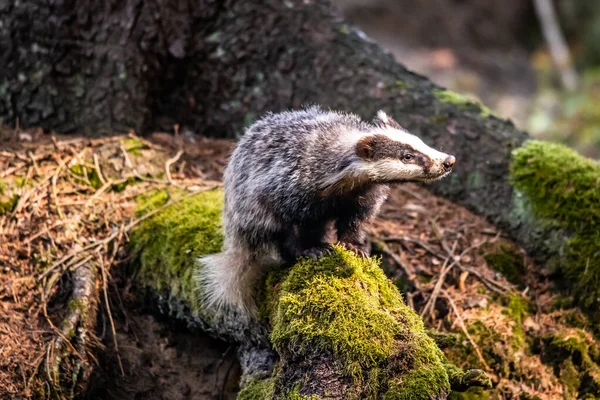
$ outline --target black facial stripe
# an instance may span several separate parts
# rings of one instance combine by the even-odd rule
[[[376,161],[384,159],[388,159],[399,160],[407,164],[413,164],[421,166],[427,175],[433,165],[433,160],[427,155],[413,148],[411,145],[393,140],[384,135],[377,134],[362,139],[357,146],[357,155],[371,161]],[[406,158],[408,154],[410,158]]]
[[[430,157],[429,157],[421,152],[416,151],[415,154],[415,160],[416,164],[420,165],[427,174],[432,166],[433,166],[433,162]]]
[[[389,159],[401,159],[406,153],[414,154],[415,151],[413,147],[407,144],[395,141],[384,135],[378,135],[373,136],[370,144],[372,149],[370,153],[369,159],[375,161],[388,158]]]

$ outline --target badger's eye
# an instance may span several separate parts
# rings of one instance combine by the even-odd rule
[[[408,153],[404,155],[403,156],[403,161],[410,161],[414,158],[413,154]]]

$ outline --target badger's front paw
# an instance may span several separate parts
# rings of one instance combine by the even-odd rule
[[[353,252],[358,256],[365,258],[369,257],[370,253],[368,245],[364,244],[360,245],[357,245],[352,243],[344,242],[340,242],[339,244],[348,250]]]
[[[321,245],[304,250],[300,253],[300,257],[307,257],[311,258],[315,260],[332,254],[334,251],[333,247],[329,244],[321,244]]]

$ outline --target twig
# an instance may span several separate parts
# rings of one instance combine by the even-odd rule
[[[426,243],[418,239],[405,236],[397,236],[393,237],[385,238],[383,240],[386,242],[404,242],[402,241],[411,242],[417,244],[427,251],[432,255],[440,259],[440,260],[446,258],[436,251],[430,246]]]
[[[51,230],[63,224],[65,222],[63,221],[57,221],[49,227],[46,226],[46,227],[35,234],[29,237],[23,241],[23,244],[28,244],[34,240],[35,239],[47,233]]]
[[[95,242],[76,251],[70,253],[62,257],[62,258],[55,262],[45,271],[38,277],[38,281],[41,280],[67,261],[94,248],[108,244],[119,235],[129,232],[133,227],[155,214],[192,196],[202,192],[215,189],[217,187],[210,187],[200,190],[186,195],[179,199],[174,201],[170,201],[163,205],[145,214],[141,217],[134,220],[123,228],[105,238],[105,239]]]
[[[98,189],[95,194],[90,197],[84,204],[84,208],[86,208],[96,199],[109,188],[115,185],[121,184],[126,182],[132,177],[130,176],[128,177],[122,178],[114,181],[110,180],[110,181],[104,183],[103,186]]]
[[[102,171],[100,166],[98,157],[96,153],[94,153],[93,156],[95,169],[96,169],[98,176],[99,179],[103,185],[106,185],[107,182],[103,175]]]
[[[31,160],[33,168],[36,174],[36,175],[40,176],[41,174],[39,170],[37,162],[32,152],[30,151],[29,150],[28,155]]]
[[[429,314],[433,309],[438,294],[441,289],[444,282],[447,274],[453,267],[456,263],[454,252],[458,243],[458,240],[455,240],[453,246],[444,262],[442,266],[441,271],[433,290],[432,293],[423,309],[420,314],[422,317]],[[454,261],[449,265],[447,265],[451,257]]]
[[[57,209],[57,212],[61,220],[64,220],[64,215],[62,211],[61,207],[58,201],[57,186],[56,188],[58,176],[59,173],[62,168],[62,164],[58,166],[58,170],[54,175],[52,178],[52,198],[54,202]]]
[[[107,282],[107,276],[106,269],[103,258],[100,254],[100,258],[99,256],[103,283],[103,289],[104,299],[107,310],[107,312],[111,326],[113,338],[113,343],[115,347],[115,350],[120,369],[121,376],[125,376],[124,370],[119,352],[118,344],[117,335],[114,322],[111,311],[108,297]]]
[[[394,252],[390,250],[386,243],[372,236],[368,239],[373,243],[380,247],[380,251],[391,258],[398,266],[402,268],[408,279],[414,284],[417,289],[421,289],[420,288],[419,282],[415,279],[414,275],[411,271],[399,257]]]
[[[456,261],[456,265],[462,270],[471,273],[480,279],[485,286],[494,291],[498,293],[503,293],[507,291],[511,291],[512,289],[498,282],[492,280],[483,276],[482,274],[475,270],[462,265],[460,258]],[[451,253],[445,241],[441,236],[435,225],[434,221],[432,221],[432,229],[434,233],[440,242],[442,246],[447,253]],[[471,250],[472,248],[479,247],[488,242],[486,238],[480,243],[467,249],[467,250]],[[496,236],[492,241],[495,241],[499,237],[500,233],[498,232]]]
[[[184,152],[183,150],[179,150],[175,156],[166,161],[165,166],[165,170],[168,182],[172,185],[175,185],[175,182],[173,182],[170,170],[170,166],[174,163],[177,162]]]
[[[448,301],[456,316],[460,326],[463,332],[473,347],[481,362],[485,366],[486,371],[490,372],[491,370],[489,366],[486,362],[479,348],[468,332],[468,331],[454,301],[447,291],[442,289],[442,294]]]

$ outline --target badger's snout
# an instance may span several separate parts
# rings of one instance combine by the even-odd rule
[[[456,160],[454,156],[450,155],[446,157],[442,163],[442,165],[444,168],[444,169],[448,171],[452,169],[454,165]]]

